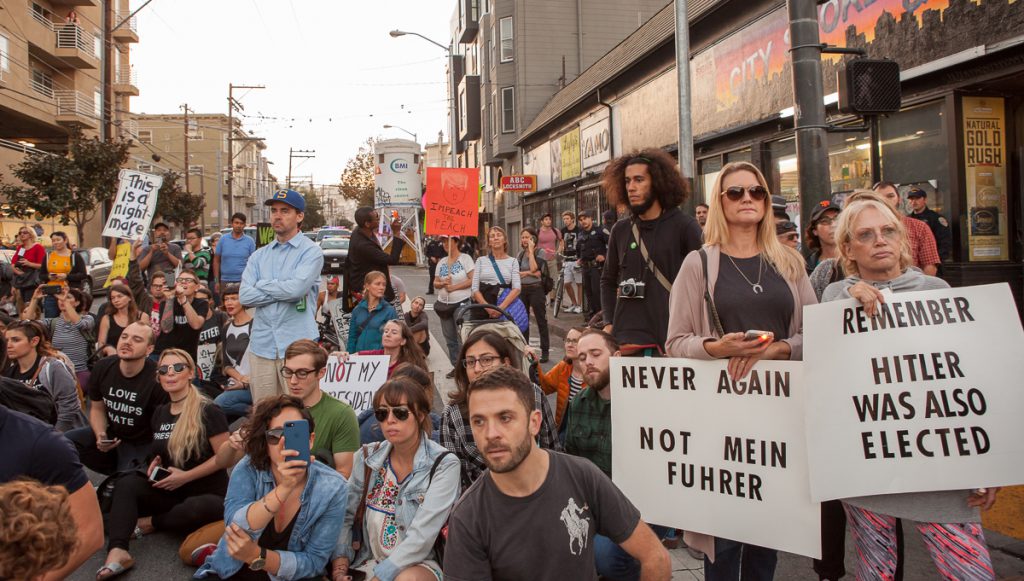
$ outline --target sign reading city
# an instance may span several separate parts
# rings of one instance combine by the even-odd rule
[[[326,373],[320,384],[323,391],[333,397],[350,405],[357,414],[365,410],[372,409],[373,394],[387,381],[389,355],[350,355],[345,362],[336,357],[330,357],[327,362]]]
[[[453,168],[427,167],[427,189],[424,201],[426,214],[425,225],[425,233],[429,235],[443,235],[476,236],[478,232],[479,195],[479,168]]]
[[[501,177],[500,188],[507,192],[532,193],[537,191],[537,175],[510,175]]]
[[[1019,379],[1024,376],[1024,336],[1009,285],[1002,284],[897,294],[888,293],[876,316],[868,318],[860,304],[851,299],[806,307],[804,321],[805,381],[810,388],[806,416],[813,499],[824,500],[881,494],[994,487],[1024,483],[1024,423],[1020,418],[1024,398]]]
[[[728,377],[727,360],[714,360],[613,358],[610,370],[612,411],[612,473],[614,482],[647,518],[656,516],[660,524],[814,557],[820,556],[820,507],[810,499],[804,425],[805,390],[800,362],[760,360],[748,376],[738,381]]]
[[[119,185],[114,202],[101,236],[133,241],[141,240],[145,237],[155,213],[158,194],[164,177],[133,170],[122,169],[119,173]]]

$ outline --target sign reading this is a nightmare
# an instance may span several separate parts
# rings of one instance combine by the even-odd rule
[[[155,213],[157,202],[158,192],[162,184],[163,177],[133,170],[122,169],[119,173],[120,182],[117,193],[103,232],[102,236],[134,241],[141,240],[145,237]]]
[[[860,304],[851,299],[807,307],[804,315],[806,382],[811,387],[806,411],[813,499],[822,500],[870,495],[1001,486],[1024,483],[1024,420],[1024,393],[1020,383],[1024,373],[1024,335],[1008,284],[894,294],[888,292],[877,316],[868,318]]]
[[[362,411],[372,409],[372,400],[375,393],[387,380],[389,356],[383,355],[351,355],[344,363],[336,357],[328,358],[326,374],[320,383],[321,389],[337,399],[350,405],[357,414]]]
[[[746,378],[734,382],[727,373],[728,360],[714,360],[613,358],[611,370],[613,444],[612,467],[613,480],[646,518],[663,525],[698,532],[814,557],[820,556],[820,507],[810,499],[803,418],[805,397],[800,363],[761,360]]]

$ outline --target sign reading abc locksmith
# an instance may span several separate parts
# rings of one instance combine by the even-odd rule
[[[501,177],[500,188],[507,192],[532,193],[537,191],[537,175],[510,175]]]
[[[113,205],[101,236],[133,241],[142,240],[148,231],[156,209],[158,193],[163,181],[163,177],[133,170],[122,169],[119,173],[119,185]]]
[[[820,506],[810,499],[804,424],[805,391],[800,362],[759,361],[747,378],[735,382],[728,377],[726,360],[714,360],[613,358],[611,367],[612,473],[615,484],[636,504],[644,518],[660,524],[810,556],[820,556]]]
[[[610,121],[607,111],[603,111],[600,115],[596,115],[591,119],[587,119],[581,122],[581,145],[582,167],[586,169],[611,160],[611,140]]]
[[[883,308],[876,318],[867,317],[857,301],[849,299],[805,307],[804,323],[805,383],[810,386],[806,416],[813,499],[820,500],[898,493],[968,489],[1024,483],[1024,424],[1020,417],[1024,402],[1020,379],[1024,374],[1024,335],[1008,284],[1001,284],[896,294],[887,292]]]
[[[1009,259],[1008,220],[1008,188],[1006,166],[1006,152],[1005,102],[1001,97],[962,97],[962,103],[967,206],[969,210],[969,261],[996,261]]]

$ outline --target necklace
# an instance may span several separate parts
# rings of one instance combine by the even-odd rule
[[[752,283],[738,266],[730,255],[726,255],[736,270],[747,283],[751,285],[752,290],[754,294],[760,294],[763,292],[763,288],[760,284],[763,272],[763,255],[758,254],[759,261],[758,278],[756,283]]]
[[[183,401],[188,398],[187,393],[185,396],[177,400],[170,399],[171,403],[179,403]]]

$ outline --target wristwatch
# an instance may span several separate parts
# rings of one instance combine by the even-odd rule
[[[260,555],[255,559],[248,565],[250,570],[255,571],[263,571],[266,565],[266,561],[267,549],[261,547],[260,551]]]

